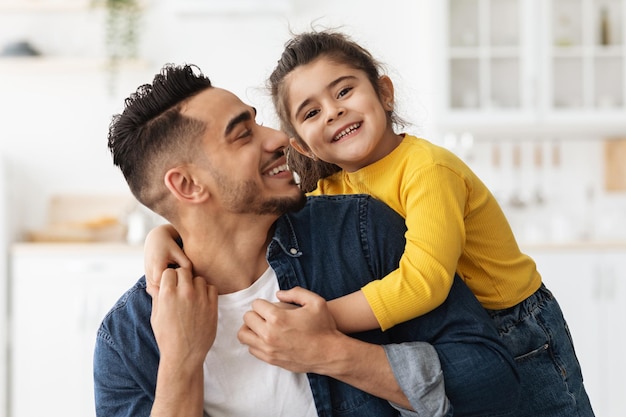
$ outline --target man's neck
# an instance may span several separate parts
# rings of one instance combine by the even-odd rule
[[[249,218],[240,215],[235,221],[205,222],[185,232],[181,232],[186,253],[194,266],[194,275],[203,277],[211,284],[217,287],[219,294],[225,294],[235,292],[247,288],[255,282],[268,267],[266,256],[266,250],[271,238],[272,228],[275,218],[256,216]]]

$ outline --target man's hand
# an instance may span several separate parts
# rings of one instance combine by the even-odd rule
[[[251,354],[263,361],[299,373],[315,373],[332,377],[398,405],[407,410],[411,409],[410,403],[398,384],[385,352],[382,346],[363,342],[348,336],[339,331],[324,299],[316,294],[302,288],[297,287],[287,291],[280,291],[276,294],[281,303],[274,304],[264,300],[254,300],[251,310],[244,315],[244,323],[238,334],[239,341],[248,346]],[[445,401],[445,394],[437,392],[433,394]],[[297,309],[291,308],[283,303],[300,305]],[[431,391],[429,386],[424,391]]]
[[[277,295],[282,303],[276,304],[260,299],[253,301],[252,310],[244,314],[244,324],[238,334],[239,341],[248,346],[251,354],[266,362],[294,372],[310,372],[323,373],[327,372],[328,349],[333,346],[333,339],[346,337],[339,332],[323,298],[307,290],[298,287],[287,291],[279,291]],[[284,303],[297,304],[299,308],[290,308]]]
[[[214,286],[210,285],[201,277],[193,277],[191,271],[185,267],[175,269],[166,269],[162,274],[160,287],[151,286],[147,289],[153,299],[153,306],[151,318],[151,323],[160,352],[162,360],[177,361],[179,366],[190,366],[194,367],[202,364],[215,339],[217,327],[217,290]]]
[[[209,284],[201,277],[193,277],[191,270],[187,268],[165,269],[162,275],[160,286],[148,286],[147,291],[152,297],[152,307],[151,324],[160,352],[160,358],[155,398],[151,412],[151,417],[157,417],[177,415],[200,416],[203,411],[203,362],[216,337],[217,323],[217,289]]]

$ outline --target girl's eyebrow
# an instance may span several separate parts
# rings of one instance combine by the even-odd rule
[[[327,90],[333,88],[338,84],[348,79],[355,79],[358,77],[351,75],[347,75],[339,77],[338,78],[330,82],[326,88]],[[306,107],[311,101],[311,99],[307,98],[298,106],[296,110],[295,115],[299,114],[305,106]]]

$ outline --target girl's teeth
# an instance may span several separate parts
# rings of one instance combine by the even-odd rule
[[[360,126],[358,123],[355,123],[355,124],[347,128],[338,134],[334,139],[336,141],[340,139],[352,131]]]

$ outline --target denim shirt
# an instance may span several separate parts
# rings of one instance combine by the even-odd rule
[[[309,373],[309,380],[319,417],[340,416],[344,417],[429,416],[445,415],[452,412],[441,387],[442,371],[445,376],[445,388],[456,415],[505,416],[514,409],[519,387],[513,360],[500,342],[492,321],[465,285],[457,277],[446,302],[428,314],[399,325],[385,332],[377,330],[352,335],[364,341],[384,345],[394,375],[415,410],[408,411],[329,377]],[[284,215],[277,220],[272,241],[267,248],[267,259],[277,276],[281,289],[304,286],[329,300],[358,290],[367,282],[383,277],[397,267],[404,248],[404,220],[385,205],[368,196],[311,196],[305,208],[298,212]],[[150,324],[151,300],[145,289],[145,280],[143,276],[116,304],[105,317],[98,331],[94,359],[94,383],[97,415],[102,417],[149,416],[154,398],[159,357],[158,349]],[[433,347],[440,359],[430,353]]]

